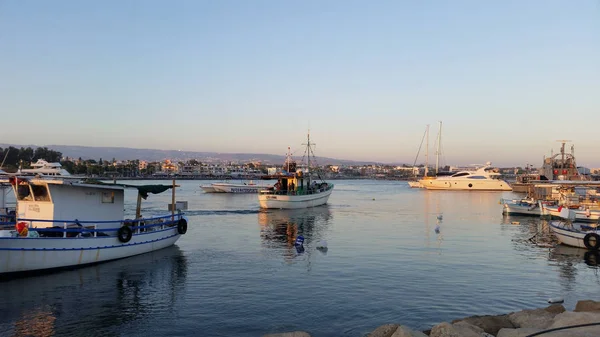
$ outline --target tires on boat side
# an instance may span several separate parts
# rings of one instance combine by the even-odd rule
[[[179,220],[177,226],[177,232],[181,235],[185,234],[187,231],[187,221],[183,218]]]
[[[600,249],[600,235],[599,235],[595,233],[587,233],[583,239],[583,242],[586,248],[592,250],[596,251]]]
[[[120,227],[117,233],[119,241],[126,243],[130,241],[132,237],[132,233],[133,234],[131,229],[129,226],[123,225],[125,226]]]

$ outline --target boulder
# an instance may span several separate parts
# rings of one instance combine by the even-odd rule
[[[600,312],[600,302],[591,300],[582,300],[577,302],[574,312]]]
[[[292,332],[278,333],[263,335],[263,337],[311,337],[310,334],[307,333],[302,331],[296,331]]]
[[[429,336],[432,337],[480,337],[484,331],[479,327],[470,324],[462,321],[452,324],[445,322],[439,324],[433,327]]]
[[[369,337],[390,337],[395,333],[399,326],[398,324],[388,324],[377,327],[373,332],[372,332],[367,336]]]
[[[383,325],[377,328],[367,336],[372,337],[426,337],[428,336],[419,331],[415,331],[405,326],[394,324],[386,324],[388,325]]]
[[[484,316],[473,316],[458,320],[454,321],[451,323],[464,322],[471,324],[480,328],[485,332],[492,335],[496,335],[500,329],[505,328],[515,328],[508,316],[509,315],[499,315],[495,316],[489,315]]]
[[[544,329],[530,328],[503,328],[498,331],[497,337],[526,337],[530,335],[531,334],[539,332],[543,330]]]
[[[544,307],[540,309],[530,309],[512,313],[507,315],[509,319],[515,328],[529,328],[544,329],[552,324],[552,320],[557,314],[546,310]]]
[[[391,337],[428,337],[424,333],[419,331],[415,331],[405,326],[400,325]]]
[[[548,329],[552,329],[577,325],[593,323],[600,323],[600,312],[564,312],[556,316]],[[600,324],[595,326],[572,328],[557,331],[554,334],[567,337],[575,336],[580,337],[595,337],[600,336]]]
[[[553,304],[543,309],[553,314],[558,314],[566,311],[566,310],[562,304]]]

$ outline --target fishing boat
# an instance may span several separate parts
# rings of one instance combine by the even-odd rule
[[[173,245],[187,230],[188,219],[173,206],[168,214],[142,218],[141,202],[148,197],[149,193],[157,194],[172,188],[172,205],[175,206],[175,181],[170,185],[144,185],[140,186],[61,178],[31,177],[13,175],[0,181],[4,185],[9,184],[14,192],[16,203],[14,221],[1,223],[0,232],[0,275],[86,265],[128,257],[153,251]],[[126,188],[137,189],[137,204],[135,217],[131,219],[124,219],[124,192]]]
[[[593,224],[574,221],[575,220],[573,215],[568,208],[562,208],[560,216],[563,220],[550,221],[549,227],[560,243],[570,246],[589,249],[597,252],[600,248],[600,234],[599,223],[597,222]]]
[[[287,170],[278,176],[277,183],[272,187],[260,190],[258,196],[260,207],[266,209],[296,209],[313,207],[326,204],[334,188],[334,184],[325,182],[318,172],[315,180],[311,175],[313,173],[310,169],[314,162],[314,153],[312,147],[314,144],[310,142],[310,134],[309,132],[306,145],[305,156],[307,163],[305,169],[296,169],[296,163],[292,161],[290,152],[288,147],[288,154],[286,160]]]
[[[541,210],[540,205],[538,201],[532,198],[524,198],[522,199],[501,199],[501,203],[503,204],[503,214],[510,215],[524,215],[541,216]]]

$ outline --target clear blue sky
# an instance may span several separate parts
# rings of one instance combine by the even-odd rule
[[[591,0],[437,1],[358,1],[352,0],[264,1],[260,0],[186,1],[54,1],[0,0],[0,110],[3,116],[0,143],[115,146],[226,152],[256,152],[284,154],[288,146],[300,147],[309,126],[319,155],[338,158],[412,163],[426,124],[432,124],[430,141],[433,145],[439,119],[444,122],[442,141],[446,164],[491,162],[498,165],[541,164],[542,157],[559,148],[556,139],[569,139],[575,143],[579,164],[600,167],[600,2]]]

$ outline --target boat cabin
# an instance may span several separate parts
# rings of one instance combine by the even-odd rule
[[[312,194],[318,192],[327,186],[327,183],[317,183],[316,180],[310,178],[310,176],[302,170],[298,169],[295,173],[279,176],[277,182],[273,188],[275,194],[286,194],[297,195]]]
[[[120,186],[111,186],[91,184],[61,180],[33,179],[28,180],[12,177],[11,182],[17,202],[17,219],[26,219],[31,221],[31,227],[44,228],[56,226],[56,222],[42,221],[43,220],[63,220],[68,223],[76,220],[85,221],[122,221],[124,214],[124,188]],[[98,227],[115,227],[115,223],[108,223],[104,224],[98,223]]]

